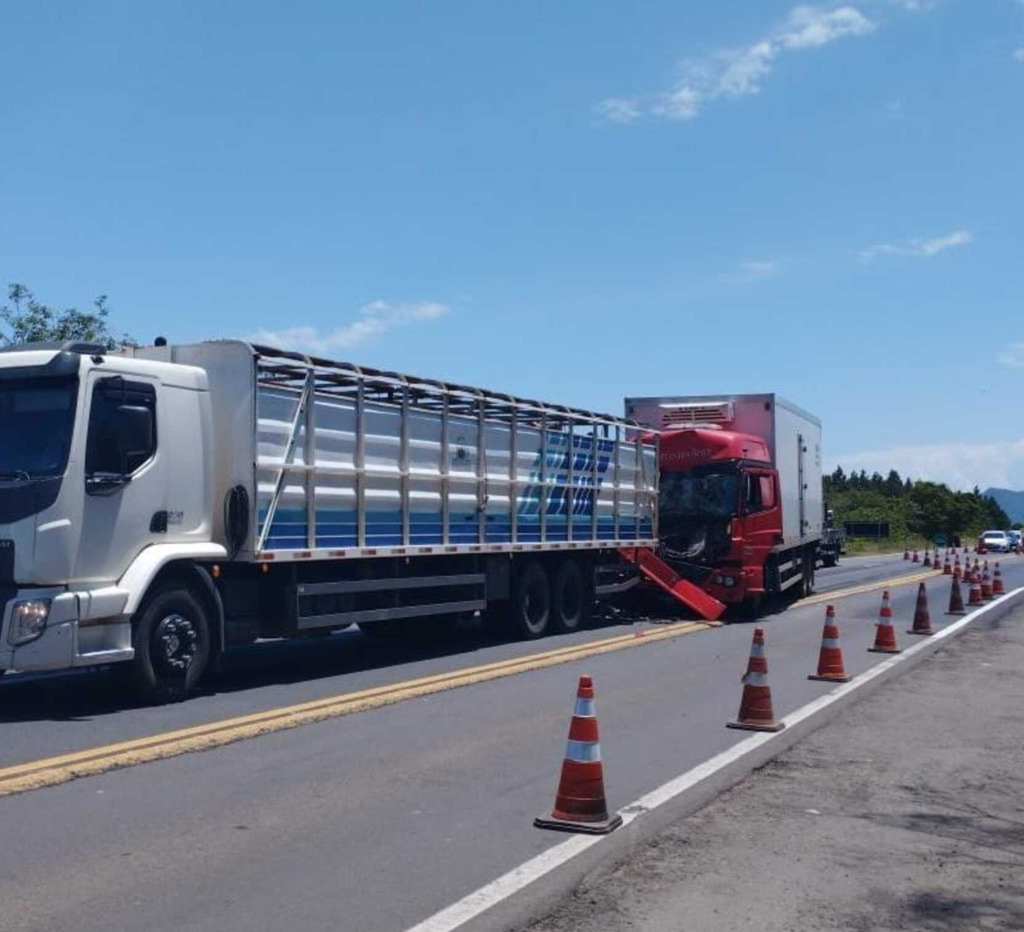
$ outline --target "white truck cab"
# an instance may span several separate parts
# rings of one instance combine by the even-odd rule
[[[131,620],[151,582],[169,562],[186,558],[223,556],[225,549],[211,542],[210,458],[205,453],[211,437],[207,374],[199,368],[120,355],[88,343],[27,344],[0,352],[0,670],[46,670],[132,659],[135,652]],[[151,634],[161,641],[168,664],[188,660],[189,622],[173,619]]]

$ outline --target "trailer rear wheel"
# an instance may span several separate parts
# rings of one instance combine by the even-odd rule
[[[128,671],[133,688],[142,700],[155,704],[182,700],[195,688],[206,669],[211,651],[210,624],[203,604],[188,587],[179,583],[172,583],[156,591],[147,601],[137,616],[133,632],[134,657]]]
[[[555,575],[553,586],[554,623],[557,630],[564,633],[574,632],[584,626],[588,618],[591,598],[584,574],[579,562],[572,558],[567,558],[559,566]]]
[[[547,572],[541,563],[534,561],[525,565],[517,574],[514,586],[513,596],[508,605],[507,623],[516,636],[526,639],[536,639],[547,633],[551,615],[551,587]]]

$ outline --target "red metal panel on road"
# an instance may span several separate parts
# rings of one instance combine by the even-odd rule
[[[629,562],[637,566],[644,576],[705,619],[711,621],[717,620],[724,613],[726,606],[712,596],[683,578],[648,548],[629,548],[620,550],[620,554]]]

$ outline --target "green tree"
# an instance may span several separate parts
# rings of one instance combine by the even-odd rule
[[[128,334],[117,337],[111,332],[108,321],[107,295],[101,295],[93,300],[93,311],[82,311],[74,307],[59,311],[37,300],[31,290],[22,283],[12,283],[8,285],[7,298],[10,303],[0,307],[0,345],[10,345],[33,342],[60,341],[77,341],[101,344],[110,350],[122,345],[136,345]]]
[[[903,482],[898,472],[894,470],[890,470],[884,484],[884,491],[887,497],[894,498],[900,498],[905,494],[905,490]]]

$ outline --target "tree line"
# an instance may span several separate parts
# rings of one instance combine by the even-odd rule
[[[869,475],[863,470],[846,474],[840,465],[832,474],[823,476],[824,495],[839,524],[847,522],[889,522],[890,536],[897,539],[917,535],[931,539],[939,535],[973,536],[987,529],[1005,529],[1010,527],[1010,519],[999,505],[989,496],[983,495],[977,486],[970,492],[955,492],[944,484],[902,477],[894,468],[885,476],[878,472]]]

